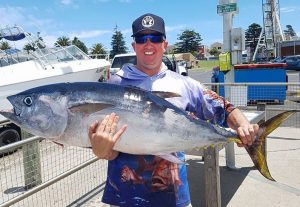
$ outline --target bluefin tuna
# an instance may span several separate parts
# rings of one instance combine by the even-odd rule
[[[151,92],[140,89],[136,87],[123,86],[105,83],[78,82],[76,83],[62,83],[49,85],[33,88],[17,94],[7,97],[14,109],[2,111],[0,113],[25,130],[35,135],[43,137],[64,145],[69,145],[81,147],[91,147],[88,135],[88,129],[91,123],[97,120],[102,120],[105,115],[115,112],[120,117],[119,126],[127,123],[128,127],[122,136],[114,146],[114,150],[126,153],[156,155],[173,162],[178,162],[178,158],[174,157],[174,152],[200,147],[209,146],[230,141],[241,143],[236,133],[205,121],[197,119],[164,99],[180,96],[170,92]],[[268,179],[274,180],[271,175],[267,166],[265,144],[267,135],[280,125],[281,122],[297,111],[286,111],[261,124],[257,138],[252,146],[245,146],[253,162],[262,175]]]

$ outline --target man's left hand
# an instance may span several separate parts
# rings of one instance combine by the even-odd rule
[[[259,126],[256,124],[246,124],[238,127],[236,131],[242,142],[242,144],[236,144],[240,147],[247,145],[249,146],[253,144],[253,143],[256,138],[257,132],[258,134]]]

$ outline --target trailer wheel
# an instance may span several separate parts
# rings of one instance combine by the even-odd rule
[[[12,127],[4,127],[0,129],[0,147],[6,145],[20,140],[20,136],[19,132],[14,128]]]

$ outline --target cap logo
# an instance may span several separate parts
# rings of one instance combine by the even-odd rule
[[[142,24],[143,26],[148,28],[149,27],[153,26],[154,25],[154,21],[153,17],[149,16],[145,16],[142,20]]]

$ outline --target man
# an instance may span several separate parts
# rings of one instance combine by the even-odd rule
[[[132,47],[136,53],[137,61],[137,65],[125,65],[116,75],[112,76],[109,82],[123,85],[130,85],[142,88],[151,91],[168,91],[178,93],[181,97],[172,98],[168,100],[179,107],[204,120],[209,120],[214,123],[224,126],[229,126],[237,131],[244,145],[251,145],[258,130],[258,125],[251,125],[239,110],[235,108],[221,97],[206,88],[198,82],[188,77],[184,77],[178,74],[168,70],[162,62],[162,56],[168,44],[166,40],[165,27],[163,19],[153,14],[145,14],[135,20],[132,25],[133,37]],[[89,134],[94,154],[100,158],[109,160],[108,169],[107,180],[102,202],[116,206],[148,206],[163,207],[170,206],[185,207],[190,205],[190,198],[185,165],[178,165],[152,155],[140,156],[117,152],[112,149],[115,143],[126,130],[126,125],[122,126],[119,130],[116,130],[119,117],[114,113],[106,116],[104,120],[100,123],[96,122],[91,125],[89,130]],[[177,152],[176,154],[179,159],[184,160],[185,156],[183,152]]]

